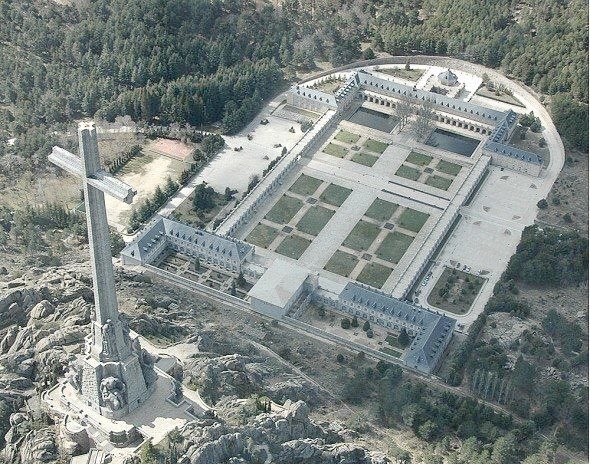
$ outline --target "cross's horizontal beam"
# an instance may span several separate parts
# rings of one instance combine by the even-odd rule
[[[53,147],[52,153],[48,156],[48,160],[52,163],[72,174],[81,178],[90,185],[108,194],[117,199],[126,203],[131,204],[137,191],[130,186],[101,169],[86,178],[84,164],[80,158],[64,149],[57,147]]]
[[[82,161],[79,157],[60,147],[54,146],[48,157],[49,161],[57,166],[74,175],[81,178],[85,177],[84,168]]]
[[[103,170],[99,170],[92,176],[87,179],[88,184],[99,189],[117,199],[126,203],[131,204],[135,195],[138,192],[130,186]]]

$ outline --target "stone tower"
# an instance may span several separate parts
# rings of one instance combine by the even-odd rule
[[[105,193],[127,203],[131,203],[136,192],[130,186],[115,178],[100,167],[96,130],[93,123],[81,123],[78,130],[80,158],[59,147],[54,147],[48,159],[56,165],[81,178],[83,183],[92,272],[95,309],[91,319],[91,332],[86,338],[85,351],[70,368],[69,380],[86,403],[102,415],[116,419],[122,417],[147,399],[153,388],[156,377],[151,356],[141,347],[138,339],[131,339],[127,325],[119,317],[110,246],[110,238],[104,198]]]

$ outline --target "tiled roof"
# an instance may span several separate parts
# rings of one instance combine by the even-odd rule
[[[494,153],[534,164],[542,164],[542,158],[538,155],[534,153],[519,149],[515,147],[508,145],[509,134],[511,133],[512,127],[518,122],[518,115],[511,110],[505,112],[505,116],[494,129],[487,142],[485,143],[484,148]]]

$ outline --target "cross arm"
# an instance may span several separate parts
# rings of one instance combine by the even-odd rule
[[[101,169],[100,169],[86,178],[83,162],[80,158],[64,149],[56,146],[48,157],[49,161],[54,164],[72,174],[83,179],[90,185],[112,196],[117,199],[126,203],[131,204],[137,191],[127,184]]]
[[[103,170],[99,170],[93,175],[87,179],[88,184],[93,186],[112,196],[117,199],[126,203],[131,204],[137,191],[130,186]]]
[[[55,145],[48,157],[49,161],[57,166],[74,175],[81,178],[85,177],[83,164],[81,159],[68,151]]]

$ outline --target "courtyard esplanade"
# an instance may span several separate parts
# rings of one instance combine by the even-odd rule
[[[428,374],[433,371],[450,340],[456,322],[453,318],[411,305],[388,295],[357,283],[349,282],[339,295],[338,302],[339,309],[343,312],[366,319],[387,328],[398,330],[405,329],[414,339],[402,358],[409,367]]]
[[[252,257],[254,250],[251,245],[231,238],[221,236],[166,218],[159,216],[147,226],[142,233],[121,252],[124,264],[149,264],[156,260],[167,248],[192,258],[201,260],[209,265],[213,266],[235,273],[241,272],[243,264]]]

